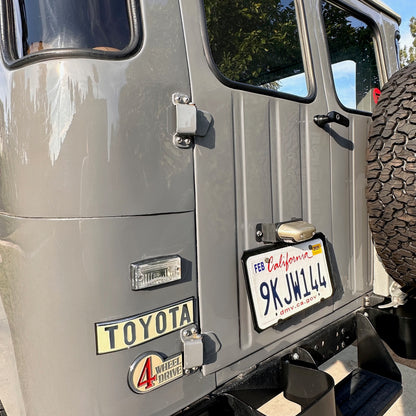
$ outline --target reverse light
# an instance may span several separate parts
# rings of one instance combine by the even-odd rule
[[[172,256],[162,257],[154,259],[150,259],[133,263],[130,266],[131,284],[132,290],[138,290],[161,285],[181,279],[181,257],[176,255]]]

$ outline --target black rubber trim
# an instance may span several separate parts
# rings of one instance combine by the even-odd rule
[[[13,7],[10,0],[0,0],[0,39],[3,61],[8,69],[13,69],[28,65],[37,62],[55,59],[70,58],[80,58],[101,59],[113,61],[122,60],[130,57],[138,52],[143,40],[143,34],[141,20],[140,8],[138,4],[138,0],[127,0],[130,27],[132,35],[129,45],[124,49],[119,52],[113,52],[109,53],[105,51],[86,49],[55,49],[38,52],[18,58],[15,46],[15,32]]]
[[[311,89],[310,94],[306,97],[301,97],[294,95],[281,92],[277,92],[260,87],[231,80],[223,75],[220,71],[215,62],[212,55],[208,37],[207,35],[208,31],[206,23],[206,18],[204,4],[204,0],[200,0],[201,20],[202,24],[201,31],[201,35],[203,40],[204,54],[206,57],[209,67],[218,80],[223,84],[233,89],[251,92],[258,94],[280,98],[306,104],[314,101],[316,97],[316,86],[314,74],[308,62],[303,62],[305,71],[305,74],[310,71]],[[302,45],[303,58],[312,61],[309,51],[310,50],[309,45],[307,47]],[[306,21],[303,14],[303,8],[299,12],[302,23]],[[300,38],[299,40],[301,44],[304,42],[300,34]]]
[[[368,25],[372,29],[374,34],[374,38],[373,38],[375,49],[380,49],[380,32],[378,27],[376,23],[370,18],[364,14],[357,12],[357,10],[347,6],[347,5],[336,0],[320,0],[320,6],[323,31],[325,39],[325,43],[329,60],[328,59],[328,64],[330,69],[333,88],[335,98],[337,102],[341,109],[349,113],[361,115],[371,117],[372,112],[355,109],[350,108],[345,106],[340,100],[338,96],[335,84],[330,57],[329,47],[328,40],[326,34],[326,27],[322,12],[322,2],[325,1],[345,11],[349,12],[352,16],[357,18]],[[380,67],[384,63],[380,60],[376,62],[380,73]]]

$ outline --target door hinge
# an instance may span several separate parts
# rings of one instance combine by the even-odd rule
[[[172,102],[175,107],[176,127],[173,137],[173,142],[176,147],[183,148],[190,148],[194,142],[194,136],[205,136],[212,122],[212,115],[206,111],[198,110],[195,104],[193,103],[188,95],[177,92],[172,95]]]
[[[181,331],[180,336],[183,344],[183,348],[184,360],[183,359],[184,372],[186,375],[196,371],[203,365],[203,343],[202,334],[198,330],[197,325],[191,325]]]

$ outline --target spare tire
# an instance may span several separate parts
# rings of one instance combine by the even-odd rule
[[[370,227],[377,252],[388,274],[402,286],[402,290],[409,292],[416,292],[416,63],[408,66],[395,73],[383,88],[379,100],[372,117],[372,123],[370,127],[367,156],[368,165],[367,170],[367,188],[366,193]]]

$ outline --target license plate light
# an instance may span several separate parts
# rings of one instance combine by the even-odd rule
[[[174,256],[170,256],[136,262],[131,264],[130,268],[131,282],[131,286],[132,290],[138,290],[161,285],[181,279],[181,257],[176,255]]]

